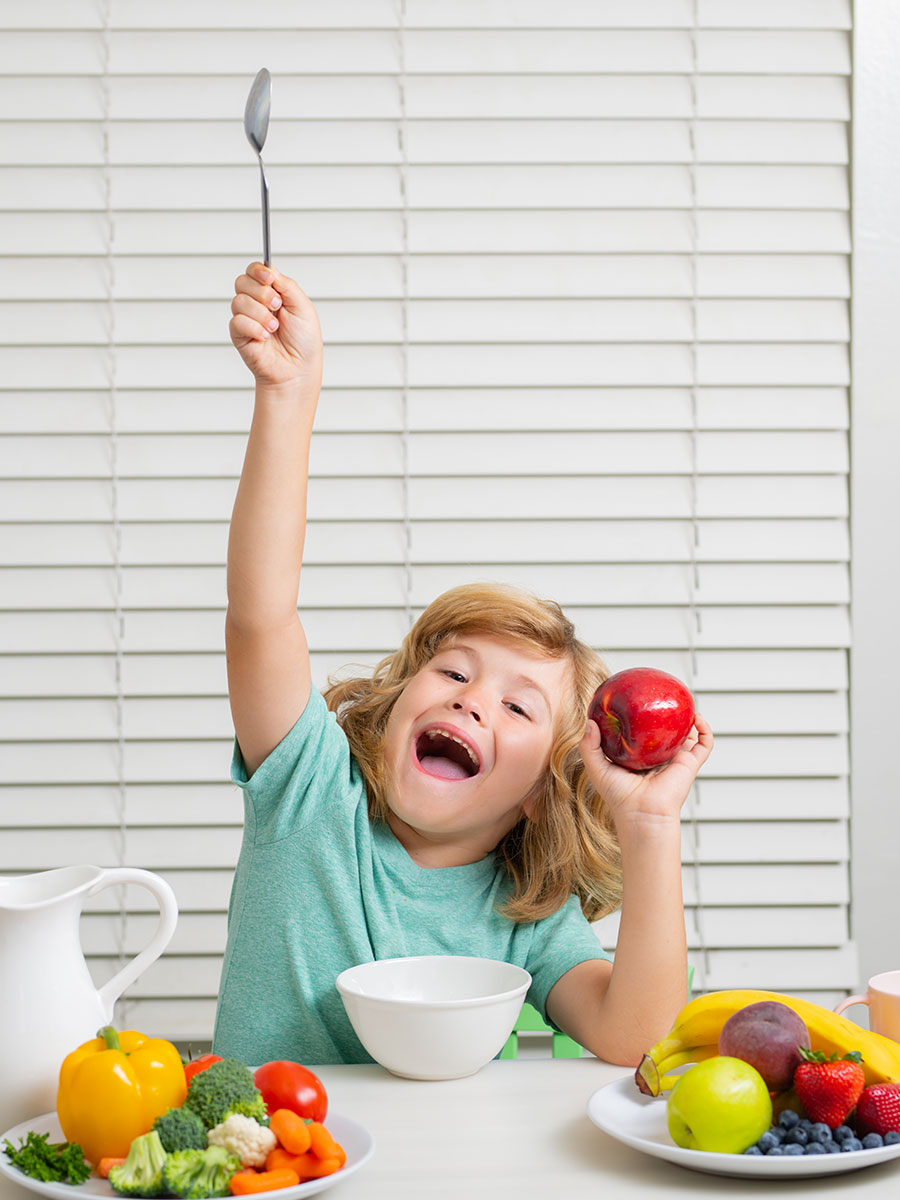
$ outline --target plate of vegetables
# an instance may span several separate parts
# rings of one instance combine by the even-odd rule
[[[113,1200],[116,1196],[108,1180],[101,1177],[85,1163],[89,1174],[80,1182],[70,1185],[58,1178],[43,1180],[27,1174],[12,1164],[8,1154],[1,1149],[7,1139],[17,1148],[20,1142],[26,1142],[33,1148],[36,1141],[41,1140],[46,1150],[56,1154],[55,1146],[64,1141],[57,1113],[49,1113],[23,1122],[0,1136],[0,1175],[22,1186],[60,1200],[75,1200],[75,1195],[81,1193]],[[277,1189],[278,1200],[299,1200],[336,1184],[363,1166],[374,1150],[374,1138],[360,1123],[333,1112],[328,1119],[328,1130],[346,1151],[346,1161],[343,1167],[329,1175]],[[47,1157],[26,1149],[27,1158],[34,1162]],[[213,1193],[222,1196],[236,1195],[226,1187],[224,1191]],[[131,1194],[137,1197],[144,1193],[136,1191]],[[196,1191],[198,1198],[206,1193]],[[253,1194],[251,1188],[245,1194]]]
[[[149,1040],[144,1038],[127,1053],[114,1030],[109,1032],[112,1046],[98,1037],[68,1057],[61,1072],[58,1111],[33,1118],[0,1135],[0,1176],[46,1196],[72,1200],[74,1191],[107,1198],[198,1200],[275,1193],[282,1200],[295,1200],[322,1191],[362,1167],[374,1150],[374,1138],[361,1124],[337,1113],[328,1113],[325,1089],[314,1074],[299,1064],[283,1062],[265,1064],[254,1071],[239,1060],[207,1055],[184,1068],[181,1080],[165,1105],[157,1103],[150,1129],[146,1117],[129,1126],[127,1099],[139,1100],[142,1081],[145,1103],[153,1091]],[[119,1089],[127,1072],[133,1073],[136,1095],[111,1096],[105,1089]],[[152,1057],[165,1060],[167,1042]],[[76,1070],[86,1062],[84,1077]],[[138,1079],[142,1065],[148,1074]]]

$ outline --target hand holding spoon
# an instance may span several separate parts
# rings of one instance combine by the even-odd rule
[[[258,158],[261,177],[261,184],[264,260],[267,266],[271,264],[270,243],[270,230],[268,186],[261,154],[267,135],[271,101],[271,74],[266,68],[262,68],[255,78],[246,102],[244,116],[244,131]]]

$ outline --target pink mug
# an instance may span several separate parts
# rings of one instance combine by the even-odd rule
[[[869,979],[866,994],[851,996],[835,1006],[834,1012],[840,1014],[853,1004],[866,1004],[869,1008],[869,1023],[870,1029],[900,1043],[900,971],[890,971],[875,975]]]

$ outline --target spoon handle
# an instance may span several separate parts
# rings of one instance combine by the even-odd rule
[[[259,160],[261,179],[262,214],[264,263],[267,266],[271,265],[270,235],[269,191],[262,159]]]

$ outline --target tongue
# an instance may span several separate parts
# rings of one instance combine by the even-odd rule
[[[460,763],[446,757],[426,755],[420,759],[420,764],[427,773],[440,778],[454,780],[470,778],[468,773]]]

